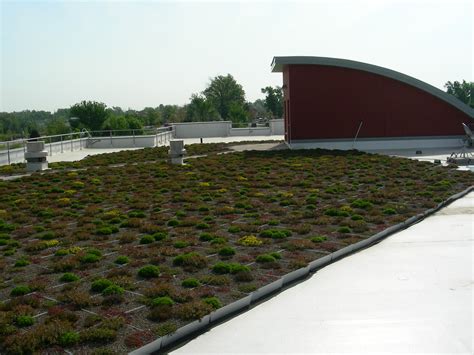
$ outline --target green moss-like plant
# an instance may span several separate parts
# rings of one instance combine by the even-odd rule
[[[151,305],[155,307],[162,306],[170,306],[174,305],[175,302],[171,298],[167,296],[163,296],[163,297],[154,298],[151,302]]]
[[[34,324],[35,320],[32,316],[26,315],[20,315],[15,318],[15,324],[19,327],[25,327],[30,326]]]
[[[93,254],[87,253],[87,254],[82,257],[81,257],[80,261],[83,263],[93,263],[98,262],[101,258],[101,257],[95,254]]]
[[[240,227],[236,226],[231,226],[228,228],[228,232],[231,233],[236,233],[240,232],[241,228],[240,230]]]
[[[156,241],[160,241],[166,239],[168,235],[166,232],[160,231],[158,232],[157,232],[152,235],[155,240]]]
[[[371,206],[372,208],[372,203],[369,201],[362,199],[356,199],[351,203],[351,207],[356,208],[365,209],[369,209]]]
[[[256,257],[256,261],[260,263],[266,263],[275,262],[276,260],[274,256],[267,254],[261,254]]]
[[[171,227],[174,227],[179,226],[180,222],[176,219],[172,219],[168,221],[167,225]]]
[[[123,295],[125,290],[121,287],[117,285],[113,284],[104,289],[101,293],[105,296],[118,295]]]
[[[110,235],[114,233],[118,232],[118,228],[115,226],[103,226],[105,227],[101,227],[96,230],[96,234],[99,235]]]
[[[129,258],[126,256],[120,256],[115,259],[114,263],[121,265],[123,265],[129,263]]]
[[[279,239],[283,239],[288,237],[292,235],[291,231],[284,229],[268,229],[261,232],[260,233],[260,237],[266,238]]]
[[[155,240],[155,238],[153,236],[149,235],[146,235],[142,236],[140,240],[140,244],[149,244],[154,242]]]
[[[173,245],[174,247],[179,249],[187,247],[189,245],[188,242],[184,241],[176,241]]]
[[[251,270],[246,266],[236,263],[231,263],[219,262],[212,266],[212,268],[213,272],[217,274],[225,274],[230,273],[234,274],[240,272],[247,272]]]
[[[60,345],[65,347],[72,346],[78,343],[80,339],[80,334],[74,331],[68,331],[64,333],[59,337],[59,343]]]
[[[28,265],[31,263],[26,259],[22,258],[18,260],[17,260],[14,265],[16,267],[23,267]]]
[[[199,240],[204,241],[211,241],[214,237],[213,235],[207,232],[204,232],[200,234],[199,239]]]
[[[316,235],[318,236],[314,236],[309,239],[314,243],[319,243],[323,242],[327,240],[327,237],[322,235]]]
[[[203,302],[204,302],[209,305],[212,306],[213,309],[217,309],[222,307],[222,303],[220,301],[217,297],[205,297],[207,298],[203,298]]]
[[[197,224],[196,227],[198,229],[209,229],[210,227],[210,225],[209,224],[204,222],[201,222]]]
[[[235,255],[236,252],[234,248],[230,247],[223,247],[225,248],[221,248],[218,252],[218,255],[225,257],[227,257]]]
[[[76,281],[80,279],[80,277],[73,273],[64,273],[60,278],[59,280],[62,282],[72,282]]]
[[[107,279],[101,278],[92,282],[91,286],[91,290],[97,292],[101,292],[111,285],[113,285],[113,282]]]
[[[393,208],[386,208],[383,210],[383,214],[388,215],[393,215],[397,213],[397,211]]]
[[[350,228],[346,226],[343,226],[341,227],[337,230],[339,233],[351,233],[351,229]]]
[[[189,278],[182,281],[181,285],[186,288],[194,288],[199,286],[200,284],[200,283],[197,279],[193,278]]]
[[[33,291],[27,286],[21,285],[19,286],[17,286],[11,290],[10,295],[13,296],[20,296],[25,295]]]
[[[157,266],[153,265],[147,265],[139,269],[138,274],[140,276],[144,278],[153,278],[158,277],[160,273],[160,269]]]

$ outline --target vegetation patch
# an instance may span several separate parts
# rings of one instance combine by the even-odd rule
[[[93,156],[79,162],[52,164],[53,170],[0,183],[0,272],[2,304],[0,308],[0,353],[13,354],[72,352],[77,353],[125,353],[167,334],[228,304],[321,257],[364,239],[437,205],[448,197],[474,184],[473,173],[413,160],[349,151],[310,150],[258,151],[218,155],[214,153],[229,149],[229,145],[208,145],[185,146],[189,154],[202,153],[208,156],[188,160],[185,166],[167,164],[167,146]]]

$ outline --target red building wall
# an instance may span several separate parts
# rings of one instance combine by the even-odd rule
[[[440,136],[464,135],[461,122],[470,122],[470,117],[446,102],[424,91],[396,80],[368,72],[346,68],[316,65],[287,65],[283,71],[285,110],[285,129],[288,139],[319,139],[354,138],[361,121],[363,122],[358,138],[381,137]]]

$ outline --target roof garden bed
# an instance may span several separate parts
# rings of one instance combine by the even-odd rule
[[[220,155],[214,154],[190,160],[183,166],[170,165],[164,161],[140,163],[149,160],[149,149],[120,152],[120,157],[101,157],[97,166],[78,171],[51,171],[0,183],[0,332],[0,353],[16,353],[38,351],[53,353],[62,349],[76,353],[126,353],[238,299],[315,260],[372,235],[434,206],[448,197],[471,186],[474,181],[472,173],[412,160],[364,153],[320,150],[244,152]],[[200,150],[208,153],[222,148],[204,146]],[[123,166],[113,168],[107,165],[119,161]]]

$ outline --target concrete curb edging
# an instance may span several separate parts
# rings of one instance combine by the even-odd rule
[[[338,260],[375,244],[395,233],[403,230],[431,215],[458,199],[466,195],[474,190],[474,185],[465,190],[450,197],[433,208],[429,209],[424,212],[409,218],[405,221],[390,227],[368,238],[334,252],[311,262],[305,267],[298,269],[287,274],[275,281],[260,288],[246,296],[240,299],[214,311],[208,315],[199,320],[194,321],[178,329],[173,333],[166,336],[157,338],[156,340],[140,348],[129,353],[133,355],[144,355],[158,352],[161,350],[169,349],[189,338],[193,334],[203,333],[219,323],[221,321],[250,308],[250,307],[267,299],[272,295],[292,286],[298,281],[303,279],[320,269]]]

